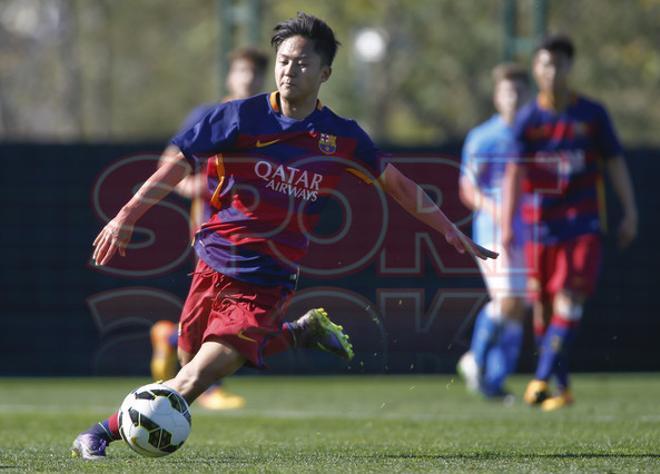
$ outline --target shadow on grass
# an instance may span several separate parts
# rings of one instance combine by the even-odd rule
[[[532,453],[526,454],[519,453],[515,454],[489,453],[457,454],[439,454],[435,455],[429,454],[391,454],[355,456],[355,457],[368,458],[407,459],[427,459],[450,460],[454,459],[461,460],[477,460],[500,459],[568,459],[629,458],[652,459],[660,459],[660,453],[642,453],[638,454],[624,453],[540,453],[536,454]]]
[[[315,455],[298,455],[295,459],[296,463],[321,462],[327,461],[352,460],[376,461],[380,459],[422,461],[436,460],[441,461],[478,461],[499,460],[522,461],[528,460],[595,459],[621,459],[660,460],[660,453],[641,453],[637,454],[623,453],[527,453],[508,454],[487,452],[485,453],[459,454],[416,454],[412,453],[386,454],[337,454]],[[218,459],[191,459],[187,458],[169,459],[170,465],[177,464],[187,465],[196,464],[212,464],[216,462],[223,464],[241,464],[250,465],[256,462],[263,463],[274,462],[287,462],[291,460],[286,457],[275,456],[241,455],[237,454],[231,455],[224,454]]]

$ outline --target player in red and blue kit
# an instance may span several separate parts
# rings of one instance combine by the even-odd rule
[[[212,194],[213,215],[196,235],[195,247],[199,260],[180,319],[179,355],[183,366],[174,378],[163,382],[192,402],[215,381],[231,374],[245,364],[263,368],[265,356],[294,347],[322,348],[350,360],[353,350],[341,328],[330,321],[324,311],[316,308],[292,323],[282,323],[283,313],[296,285],[298,266],[308,247],[307,231],[317,223],[321,209],[342,175],[348,170],[381,187],[406,210],[441,233],[456,250],[484,259],[498,256],[479,246],[457,229],[421,188],[390,165],[382,169],[381,154],[356,122],[339,117],[317,100],[320,87],[331,76],[331,66],[338,44],[330,27],[316,18],[300,12],[297,17],[278,24],[271,42],[276,50],[275,78],[278,92],[218,105],[198,123],[171,141],[180,150],[174,159],[162,165],[96,237],[93,260],[103,266],[117,253],[124,256],[136,221],[188,174],[197,157],[209,157],[208,181]],[[108,442],[119,438],[116,414],[80,434],[74,441],[73,452],[86,460],[103,459]]]
[[[603,168],[607,170],[623,208],[624,215],[619,231],[619,243],[625,248],[637,234],[637,212],[632,184],[619,141],[604,106],[571,91],[567,81],[574,55],[574,46],[568,37],[556,35],[546,38],[536,50],[533,60],[533,74],[539,88],[539,96],[519,112],[514,128],[518,146],[519,161],[508,169],[505,188],[506,211],[503,232],[505,242],[512,242],[511,217],[518,204],[527,228],[525,253],[530,272],[528,286],[534,301],[534,324],[539,350],[539,358],[535,376],[526,389],[524,400],[531,405],[538,405],[546,412],[572,404],[573,400],[568,377],[568,352],[583,312],[584,300],[595,290],[601,259],[601,238],[605,223]],[[554,374],[559,392],[552,397],[547,382]]]

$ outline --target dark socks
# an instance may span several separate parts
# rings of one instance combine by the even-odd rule
[[[283,352],[293,347],[299,346],[297,339],[301,338],[302,334],[301,330],[295,322],[290,322],[292,323],[284,322],[280,333],[270,338],[267,342],[264,347],[263,355],[267,357],[268,356]]]
[[[569,321],[559,316],[554,316],[542,342],[535,379],[548,381],[553,374],[558,376],[560,386],[568,384],[567,358],[567,352],[574,338],[577,327],[577,321]]]
[[[91,426],[86,432],[100,437],[104,439],[109,443],[116,440],[120,439],[118,419],[119,413],[118,411],[108,418]]]

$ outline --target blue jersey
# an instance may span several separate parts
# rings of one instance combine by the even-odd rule
[[[622,149],[606,110],[599,103],[576,95],[563,111],[555,111],[546,104],[543,97],[539,96],[520,110],[514,126],[514,133],[524,169],[522,188],[524,195],[522,206],[523,218],[530,231],[539,232],[534,236],[543,244],[553,244],[571,239],[581,235],[599,233],[604,229],[605,217],[604,187],[602,170],[603,160],[622,154]]]
[[[280,112],[277,92],[216,105],[198,122],[171,140],[193,165],[196,159],[208,160],[207,174],[213,214],[196,235],[195,249],[199,257],[215,270],[233,278],[265,286],[294,286],[299,262],[307,251],[309,232],[313,230],[324,206],[340,178],[347,170],[374,179],[381,174],[380,152],[356,122],[339,117],[319,102],[315,110],[303,120],[296,120],[285,116]]]
[[[461,176],[466,178],[486,196],[493,200],[494,204],[500,209],[502,205],[502,181],[507,163],[515,159],[516,145],[512,129],[499,115],[494,115],[490,119],[471,130],[466,138],[462,153]],[[496,222],[491,214],[482,210],[476,210],[473,219],[473,239],[482,244],[488,245],[500,242],[501,222]],[[519,212],[514,217],[514,243],[518,244],[522,243],[522,225]]]
[[[191,229],[196,232],[200,224],[207,221],[212,216],[212,209],[209,201],[200,196],[193,198],[190,213]],[[175,136],[182,133],[191,128],[213,109],[219,103],[209,103],[200,105],[194,108],[186,117]],[[201,172],[206,172],[206,166],[202,166]]]
[[[177,133],[177,135],[182,133],[191,128],[197,123],[215,107],[219,104],[217,103],[208,103],[197,106],[193,109],[187,116],[181,125]]]

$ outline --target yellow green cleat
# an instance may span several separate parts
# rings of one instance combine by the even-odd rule
[[[347,360],[351,360],[354,356],[353,347],[349,340],[349,336],[343,332],[343,327],[334,323],[330,320],[326,311],[322,308],[315,308],[310,310],[304,315],[297,320],[289,324],[289,328],[293,334],[296,347],[309,348],[317,348],[331,353]]]

